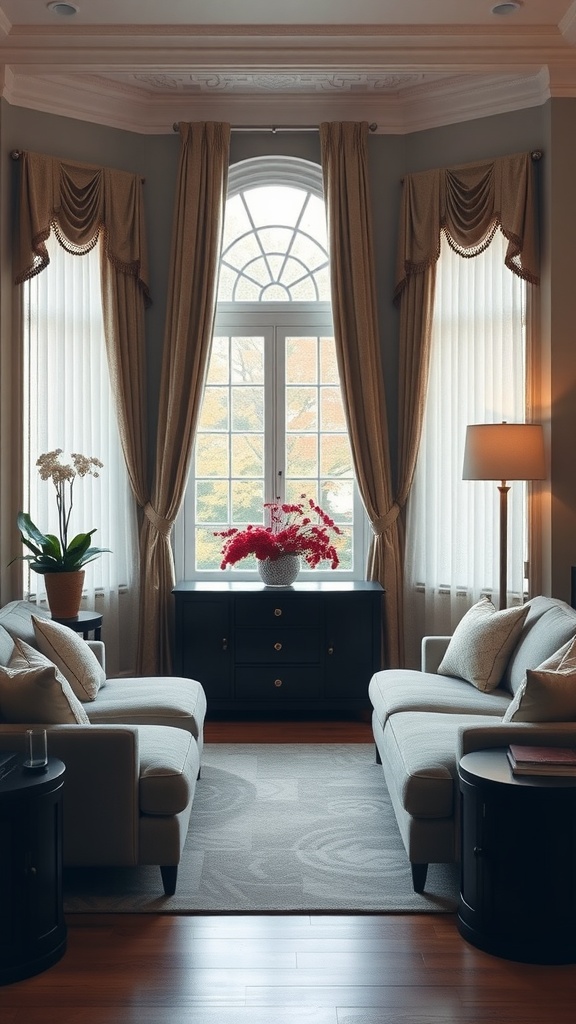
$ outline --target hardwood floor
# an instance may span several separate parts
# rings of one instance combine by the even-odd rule
[[[369,743],[373,743],[372,733],[369,715],[354,720],[338,719],[314,721],[309,718],[295,718],[278,720],[265,718],[230,721],[209,720],[205,724],[204,734],[206,743]]]
[[[545,966],[520,964],[484,954],[461,939],[453,915],[272,916],[69,915],[68,949],[61,962],[36,977],[0,988],[0,1024],[441,1024],[573,1024],[576,1019],[576,966]],[[365,723],[208,723],[207,742],[299,742],[355,742],[372,741]]]
[[[202,917],[139,915],[74,915],[69,918],[69,948],[61,961],[41,975],[0,988],[0,1021],[4,1024],[441,1024],[573,1024],[576,1016],[576,969],[571,966],[545,967],[508,962],[478,951],[462,940],[450,915],[319,917]]]

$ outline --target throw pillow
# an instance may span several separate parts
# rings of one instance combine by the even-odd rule
[[[528,612],[528,604],[498,611],[489,599],[484,597],[468,610],[456,628],[438,670],[439,674],[463,678],[481,691],[489,692],[499,685],[510,657],[518,639]]]
[[[527,670],[526,679],[518,689],[503,718],[503,722],[553,722],[576,721],[576,638],[563,647],[564,654],[559,664],[553,667],[554,655],[535,670]]]
[[[53,663],[23,641],[16,639],[14,645],[14,650],[8,666],[0,666],[0,714],[4,721],[12,723],[53,724],[89,724],[88,716],[66,680]]]
[[[83,639],[71,629],[49,619],[32,616],[35,635],[40,651],[56,665],[69,683],[78,699],[85,702],[94,700],[100,687],[106,681],[105,673],[93,652]]]

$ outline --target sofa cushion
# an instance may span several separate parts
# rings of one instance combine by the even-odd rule
[[[78,699],[84,702],[93,700],[101,687],[106,681],[105,673],[93,652],[82,638],[68,627],[48,619],[31,616],[38,649],[57,666],[69,683]]]
[[[13,639],[4,627],[0,626],[0,665],[8,665],[13,651],[14,645]]]
[[[528,614],[519,636],[518,642],[508,664],[502,683],[503,687],[514,694],[525,681],[527,668],[534,669],[556,652],[576,635],[576,611],[563,601],[540,596],[528,602]]]
[[[193,796],[200,765],[198,746],[192,735],[183,729],[164,728],[145,726],[138,728],[140,765],[139,798],[140,810],[142,814],[171,816],[178,814],[187,807]]]
[[[456,794],[458,790],[456,758],[459,730],[464,725],[475,725],[479,722],[491,723],[492,719],[475,716],[427,713],[416,714],[408,712],[395,714],[388,719],[384,732],[385,755],[403,806],[411,816],[425,818],[444,818],[454,815]]]
[[[33,624],[32,616],[50,619],[50,612],[31,602],[17,600],[8,603],[0,608],[0,625],[11,635],[12,639],[20,638],[33,647],[37,647]]]
[[[188,730],[196,738],[201,737],[206,710],[206,698],[201,684],[194,680],[176,677],[144,677],[136,679],[122,678],[108,680],[106,686],[98,692],[95,700],[85,706],[92,724],[97,722],[139,725],[164,725]]]
[[[84,710],[68,683],[53,663],[23,641],[17,639],[14,643],[14,650],[8,666],[0,666],[0,717],[5,721],[11,723],[52,724],[89,724]]]
[[[368,691],[370,699],[379,722],[383,727],[389,715],[407,711],[434,712],[453,714],[487,714],[500,718],[507,708],[511,698],[509,693],[500,689],[495,689],[489,693],[479,691],[461,679],[413,670],[390,669],[375,673],[370,682]]]
[[[525,682],[519,687],[504,716],[503,722],[553,722],[576,721],[576,640],[572,640],[567,646],[560,662],[556,667],[550,667],[551,658],[543,665],[536,669],[527,669]]]
[[[464,678],[479,690],[488,691],[495,689],[501,681],[508,661],[515,646],[528,612],[527,605],[497,611],[489,599],[484,597],[467,611],[456,628],[438,670],[438,674]]]

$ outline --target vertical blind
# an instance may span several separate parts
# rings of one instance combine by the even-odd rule
[[[52,233],[47,243],[51,262],[44,272],[33,277],[24,287],[24,506],[41,532],[58,534],[55,492],[52,480],[41,481],[35,462],[40,454],[59,448],[63,450],[62,461],[68,464],[72,451],[99,458],[103,464],[99,477],[76,478],[69,536],[96,528],[92,544],[112,550],[86,566],[83,606],[103,613],[108,675],[130,674],[134,671],[137,621],[137,589],[138,555],[136,513],[121,450],[109,380],[102,317],[99,243],[84,256],[73,255],[63,250]],[[31,599],[41,603],[46,600],[43,576],[25,571],[24,587]]]
[[[421,636],[431,634],[450,634],[468,607],[483,594],[497,595],[499,574],[499,482],[462,481],[462,471],[466,426],[471,423],[524,422],[526,406],[526,284],[504,266],[507,241],[498,230],[487,250],[473,258],[464,258],[452,250],[443,235],[438,267],[432,333],[430,375],[422,437],[407,516],[405,592],[407,664],[418,666]],[[508,601],[523,600],[526,547],[526,484],[515,480],[509,493],[508,574]]]

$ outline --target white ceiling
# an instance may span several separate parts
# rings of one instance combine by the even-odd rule
[[[504,16],[493,13],[494,0],[292,0],[280,4],[279,0],[99,0],[74,0],[79,12],[64,18],[50,11],[46,0],[0,0],[0,84],[4,98],[12,104],[146,133],[167,133],[178,120],[225,119],[234,125],[281,126],[314,124],[327,119],[365,119],[377,124],[379,131],[400,133],[540,104],[551,96],[576,96],[576,0],[525,0],[515,12]]]

